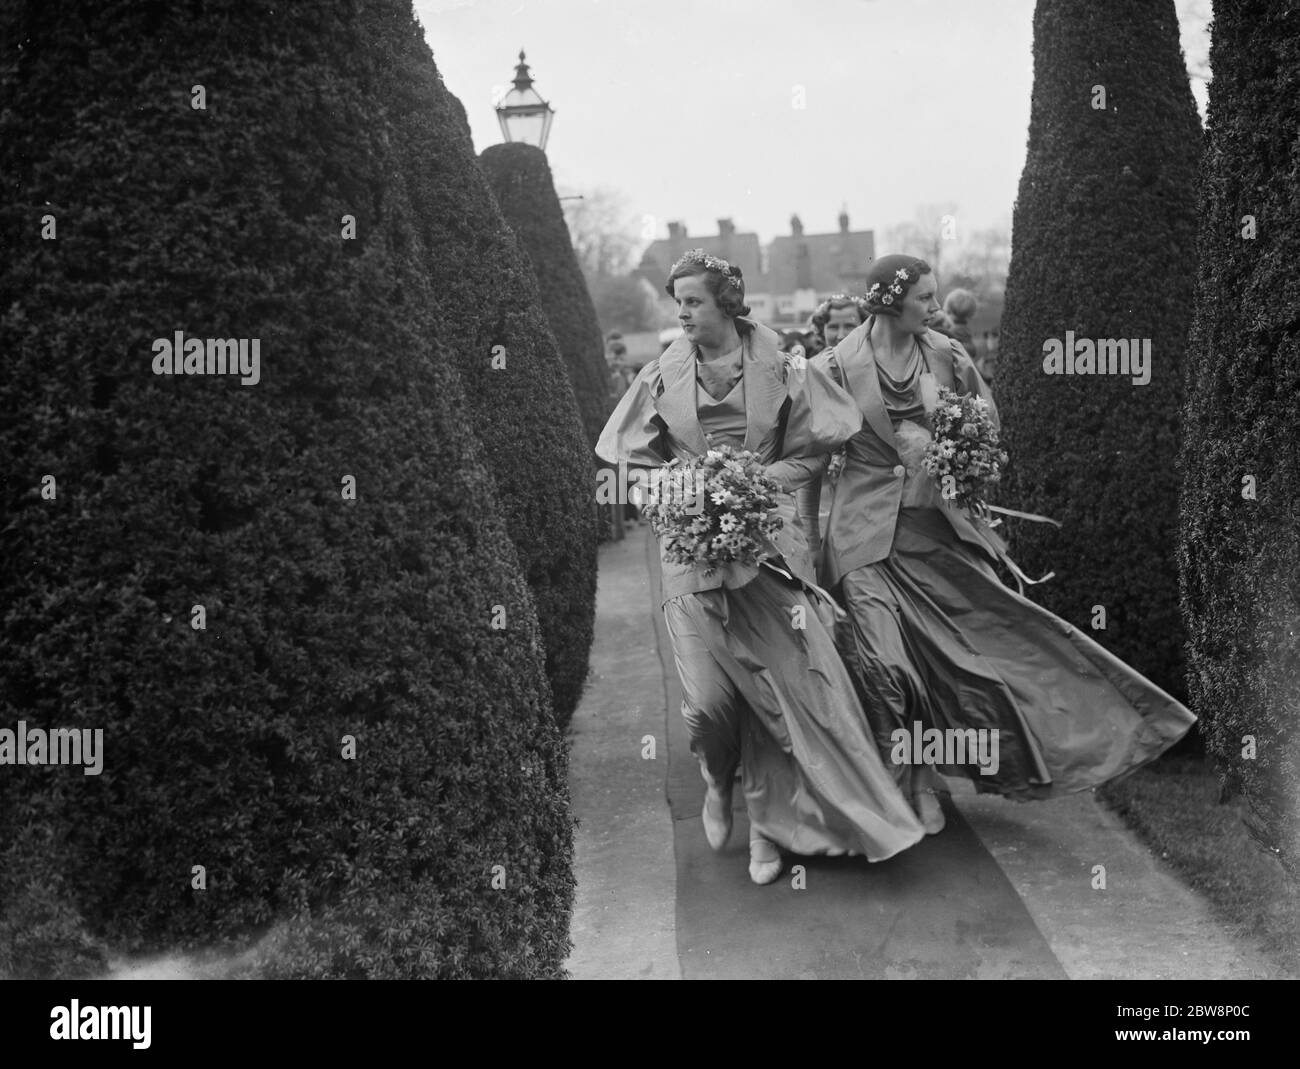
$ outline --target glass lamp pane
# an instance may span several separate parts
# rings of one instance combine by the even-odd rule
[[[531,114],[515,114],[506,116],[505,121],[509,131],[509,137],[512,142],[524,143],[540,147],[543,128],[544,113],[535,112]]]

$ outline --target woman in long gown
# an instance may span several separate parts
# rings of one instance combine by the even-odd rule
[[[820,478],[828,454],[861,428],[858,407],[824,375],[778,352],[776,333],[747,318],[742,273],[727,262],[694,250],[673,266],[665,289],[677,302],[684,336],[642,369],[605,426],[595,452],[604,462],[651,469],[725,444],[755,452],[783,490],[782,527],[773,540],[789,579],[762,565],[743,585],[729,585],[736,575],[663,560],[663,609],[684,694],[682,710],[707,789],[702,819],[711,847],[722,850],[731,829],[731,789],[739,763],[750,828],[750,876],[757,884],[774,881],[783,867],[778,846],[797,854],[859,854],[882,861],[918,841],[924,833],[885,767],[842,660],[813,598],[814,570],[796,513],[793,491],[810,478]]]
[[[868,278],[869,320],[812,362],[855,396],[865,424],[847,445],[845,465],[836,483],[823,552],[821,578],[837,595],[850,617],[840,639],[883,753],[890,754],[898,784],[933,832],[943,819],[933,791],[944,786],[935,771],[972,778],[978,789],[1021,799],[1042,798],[1094,787],[1158,757],[1187,732],[1196,719],[1183,705],[1068,623],[1007,587],[994,570],[999,561],[1019,575],[996,533],[945,499],[921,465],[939,386],[985,398],[996,426],[997,413],[989,390],[961,344],[926,328],[926,319],[937,308],[935,276],[924,260],[891,255],[876,261]],[[915,741],[931,730],[985,729],[985,746],[997,745],[997,759],[919,762],[913,741],[900,747],[900,730]]]

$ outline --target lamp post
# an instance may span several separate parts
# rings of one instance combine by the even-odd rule
[[[534,145],[544,152],[554,112],[550,105],[535,91],[523,50],[521,50],[512,89],[502,98],[496,109],[503,136],[506,142],[518,142]]]

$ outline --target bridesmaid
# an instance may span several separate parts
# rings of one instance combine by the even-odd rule
[[[810,318],[810,323],[819,343],[817,352],[833,348],[866,320],[869,313],[865,302],[861,297],[837,293],[820,303]],[[821,532],[826,526],[835,483],[844,462],[842,449],[833,456],[821,481],[820,494],[805,487],[800,496],[801,516],[807,530],[810,549],[815,558],[820,549]],[[815,499],[821,500],[820,510],[814,505],[810,511],[804,506]]]
[[[925,327],[936,308],[936,279],[928,263],[910,256],[887,256],[874,262],[868,278],[868,321],[811,362],[852,393],[864,415],[864,428],[848,443],[845,467],[835,486],[822,562],[822,580],[837,593],[850,618],[845,652],[883,753],[890,754],[898,784],[932,832],[942,827],[942,812],[932,791],[943,788],[935,770],[971,777],[979,790],[1024,799],[1048,797],[1095,787],[1159,756],[1187,732],[1195,720],[1190,711],[1070,624],[1006,587],[993,568],[999,561],[1021,578],[998,535],[944,498],[921,466],[939,386],[986,398],[996,425],[992,396],[961,344]],[[928,729],[986,729],[988,746],[997,741],[996,771],[946,756],[933,765],[915,764],[913,748],[894,746],[894,731],[914,733]]]
[[[833,348],[866,320],[868,313],[866,304],[861,298],[843,294],[835,294],[820,304],[811,316],[810,322],[824,348]]]
[[[709,843],[722,850],[732,829],[732,783],[739,764],[750,827],[750,874],[755,883],[771,883],[783,868],[778,846],[798,854],[862,854],[874,861],[890,857],[923,838],[923,831],[884,766],[844,665],[810,591],[816,578],[791,493],[805,481],[820,477],[828,454],[859,430],[862,418],[851,398],[804,361],[780,355],[775,332],[747,318],[742,273],[724,260],[693,250],[673,266],[665,289],[676,301],[684,336],[644,367],[611,416],[595,449],[603,462],[651,468],[725,444],[756,452],[785,492],[780,512],[785,524],[774,540],[790,579],[764,566],[744,585],[726,585],[732,574],[663,561],[663,609],[684,694],[682,710],[707,789],[702,818]]]

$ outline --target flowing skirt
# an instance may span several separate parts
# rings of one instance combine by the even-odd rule
[[[834,640],[805,592],[762,568],[758,577],[738,589],[719,589],[674,597],[663,607],[685,696],[682,708],[692,735],[692,748],[714,781],[729,783],[739,761],[751,830],[796,854],[859,854],[873,861],[886,859],[921,840],[925,832],[885,767]]]
[[[850,619],[837,634],[882,752],[890,756],[900,789],[910,796],[934,778],[933,769],[970,778],[980,791],[1028,800],[1085,790],[1127,773],[1161,755],[1190,729],[1196,718],[1187,708],[1073,626],[1004,585],[988,562],[957,538],[941,512],[932,508],[902,508],[890,558],[849,573],[839,591]]]

